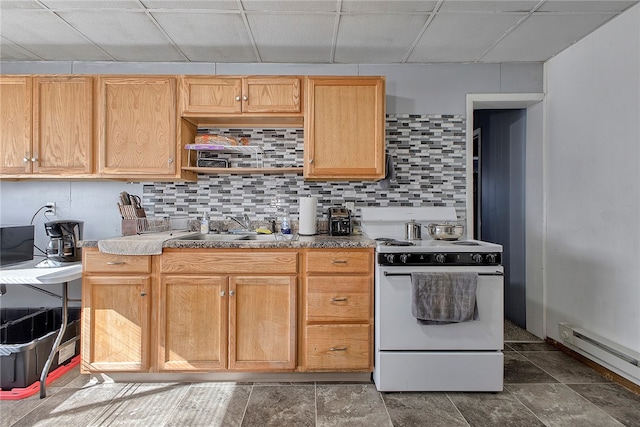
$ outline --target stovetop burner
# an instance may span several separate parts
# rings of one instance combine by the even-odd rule
[[[382,245],[387,246],[412,246],[416,245],[412,242],[408,241],[403,241],[391,238],[376,238],[375,240],[381,243]]]

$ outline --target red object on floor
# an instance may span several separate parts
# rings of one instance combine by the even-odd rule
[[[34,395],[40,391],[40,382],[38,380],[26,388],[16,388],[6,391],[0,391],[0,400],[19,400]],[[80,363],[80,355],[76,355],[67,365],[61,365],[48,375],[46,381],[47,386],[68,372]]]

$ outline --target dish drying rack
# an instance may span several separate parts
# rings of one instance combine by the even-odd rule
[[[188,150],[188,164],[191,165],[196,164],[198,167],[199,160],[205,159],[216,160],[212,158],[205,158],[201,153],[210,153],[214,152],[228,154],[238,154],[251,155],[255,163],[255,167],[259,168],[263,167],[263,161],[262,156],[263,152],[261,147],[257,146],[234,146],[210,144],[186,144],[184,148]],[[219,167],[229,167],[227,159],[219,159],[225,166],[216,166]],[[196,160],[192,162],[192,152],[195,152]]]

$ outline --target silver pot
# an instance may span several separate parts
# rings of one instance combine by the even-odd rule
[[[414,221],[416,220],[411,220],[410,222],[405,223],[405,240],[421,240],[421,229],[422,225]]]
[[[446,222],[444,223],[431,223],[426,226],[429,234],[433,239],[440,240],[456,240],[460,238],[464,232],[464,226],[459,224]]]

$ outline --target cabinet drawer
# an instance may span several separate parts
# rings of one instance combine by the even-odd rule
[[[280,251],[252,253],[246,250],[240,250],[236,252],[223,250],[217,251],[208,250],[196,251],[179,250],[175,252],[165,252],[162,256],[162,273],[191,273],[195,274],[204,273],[241,274],[245,273],[256,274],[297,274],[297,253]]]
[[[371,288],[372,282],[369,277],[357,276],[317,276],[307,278],[307,295],[306,318],[307,322],[334,322],[357,321],[366,322],[370,321],[371,305]]]
[[[312,273],[337,273],[341,272],[348,273],[368,273],[372,270],[373,264],[373,250],[333,250],[311,251],[307,253],[306,271]]]
[[[307,327],[307,369],[312,370],[371,370],[371,357],[370,325],[316,325]]]
[[[84,251],[83,256],[83,262],[84,272],[91,273],[151,273],[151,257],[146,255],[139,256],[117,255],[108,254],[95,251]]]

